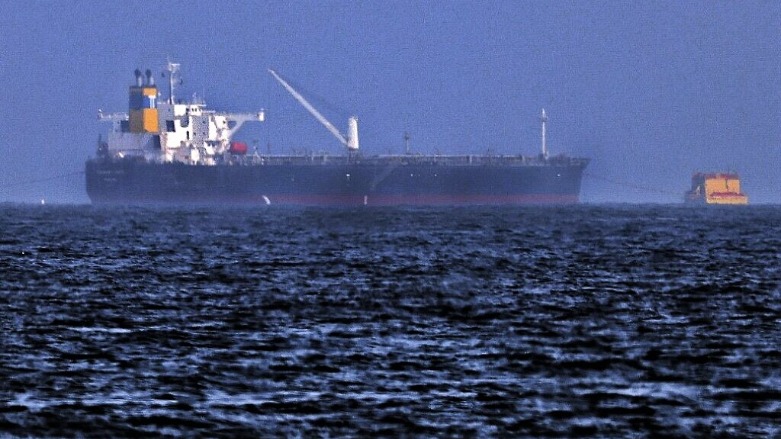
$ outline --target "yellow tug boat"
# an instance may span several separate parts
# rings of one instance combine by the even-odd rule
[[[691,189],[685,193],[685,202],[695,204],[734,205],[748,205],[748,196],[741,192],[740,181],[739,176],[735,173],[730,173],[718,172],[716,173],[695,173],[692,178]]]

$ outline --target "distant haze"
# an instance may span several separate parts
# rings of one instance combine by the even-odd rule
[[[264,152],[280,153],[301,150],[341,152],[339,144],[266,72],[270,66],[288,79],[343,131],[350,115],[359,117],[361,145],[364,154],[403,153],[405,132],[409,133],[411,150],[422,153],[539,153],[539,110],[548,112],[548,144],[551,152],[592,158],[581,190],[583,202],[680,202],[694,171],[737,170],[752,203],[781,203],[781,1],[768,1],[389,1],[315,1],[229,2],[195,1],[126,2],[9,0],[0,15],[2,102],[0,109],[0,202],[88,203],[81,170],[109,126],[97,122],[97,111],[127,111],[127,91],[136,68],[154,70],[157,81],[167,58],[180,63],[183,80],[177,95],[185,99],[197,94],[218,111],[267,110],[267,123],[248,125],[236,136]]]

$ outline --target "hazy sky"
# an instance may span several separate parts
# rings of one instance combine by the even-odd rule
[[[537,154],[539,147],[539,111],[544,107],[549,116],[548,133],[550,151],[591,158],[581,195],[585,202],[680,202],[694,171],[738,170],[752,203],[781,203],[781,1],[373,1],[57,1],[5,0],[0,15],[0,91],[0,201],[87,203],[82,172],[85,160],[94,154],[98,136],[109,128],[96,120],[97,110],[127,111],[127,88],[133,81],[134,68],[152,68],[157,78],[168,57],[182,65],[181,97],[202,96],[210,106],[222,111],[268,110],[267,123],[245,127],[237,137],[278,153],[299,149],[340,151],[339,144],[265,72],[271,66],[299,87],[335,125],[345,130],[347,116],[359,117],[361,146],[366,154],[404,151],[403,133],[409,131],[411,148],[417,152]]]

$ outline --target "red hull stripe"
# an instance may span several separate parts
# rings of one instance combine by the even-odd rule
[[[475,205],[512,205],[571,204],[578,203],[578,196],[574,195],[449,195],[373,195],[362,196],[342,195],[287,195],[271,195],[263,197],[232,198],[221,201],[225,203],[249,204],[290,205],[313,206],[400,206],[404,205],[417,206]]]
[[[148,196],[142,197],[136,196],[103,198],[97,194],[92,194],[92,203],[101,204],[162,204],[247,205],[336,206],[435,206],[462,205],[552,205],[575,204],[580,201],[577,195],[557,194],[495,195],[321,195],[285,194],[270,195],[221,196],[205,196],[201,195],[166,197]]]

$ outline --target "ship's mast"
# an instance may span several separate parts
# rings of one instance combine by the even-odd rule
[[[168,103],[172,105],[174,104],[174,83],[175,79],[174,77],[178,72],[180,67],[180,63],[173,63],[169,60],[167,64],[167,68],[169,83],[169,96]]]
[[[548,153],[546,141],[546,127],[547,117],[544,109],[542,109],[541,120],[541,154],[544,159],[548,159]]]

